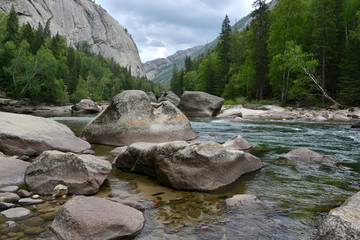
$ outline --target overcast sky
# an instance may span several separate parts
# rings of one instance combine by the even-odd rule
[[[118,1],[112,0],[94,0],[99,4],[125,28],[128,30],[137,45],[143,63],[158,58],[166,57],[173,54],[177,51],[204,44],[213,40],[219,35],[222,22],[227,13],[232,25],[237,21],[251,12],[253,0],[182,0],[178,1],[174,0],[122,0]]]

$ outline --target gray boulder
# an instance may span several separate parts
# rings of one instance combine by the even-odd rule
[[[129,90],[121,93],[114,97],[110,105],[86,126],[82,134],[89,142],[110,145],[114,145],[118,146],[129,145],[135,142],[153,142],[157,143],[178,140],[190,140],[195,138],[196,136],[192,129],[189,121],[185,115],[171,103],[167,101],[157,104],[152,105],[148,97],[145,92],[137,90]]]
[[[58,184],[62,184],[68,187],[68,194],[94,194],[98,192],[99,188],[110,172],[112,168],[110,162],[101,159],[92,155],[79,155],[72,153],[64,153],[57,151],[45,151],[27,168],[25,176],[25,182],[30,191],[38,194],[47,195],[53,195],[53,190]]]
[[[123,169],[127,169],[136,172],[141,173],[155,177],[156,177],[155,160],[150,150],[156,144],[154,143],[138,142],[140,143],[135,143],[131,145],[122,153],[115,159],[114,164],[117,168]]]
[[[210,117],[218,115],[224,103],[224,99],[207,93],[196,91],[185,91],[181,97],[181,102],[180,100],[179,108],[186,116],[191,117]]]
[[[327,217],[322,222],[315,237],[315,240],[329,240],[356,239],[360,239],[360,191],[350,198],[343,204],[339,207],[331,210]]]
[[[75,134],[66,126],[53,120],[45,118],[32,116],[28,115],[0,112],[0,151],[8,155],[27,155],[29,156],[38,155],[44,151],[49,150],[54,150],[74,152],[78,153],[91,148],[89,143],[75,136]]]
[[[243,151],[249,151],[252,147],[248,141],[241,136],[240,135],[236,135],[238,136],[235,136],[226,141],[223,145],[226,148]]]
[[[24,182],[24,177],[26,169],[30,164],[30,163],[20,160],[13,158],[0,156],[0,186],[17,185],[23,184]]]
[[[311,161],[320,161],[324,159],[325,157],[325,156],[311,150],[304,148],[298,148],[300,149],[295,149],[284,155],[284,157],[290,160]]]
[[[159,144],[154,147],[153,154],[155,157],[155,162],[158,181],[163,184],[179,190],[188,190],[209,191],[218,189],[234,182],[243,174],[257,170],[263,167],[261,160],[251,154],[240,151],[226,149],[220,144],[213,142],[178,142]]]
[[[95,240],[112,239],[131,239],[141,232],[145,223],[145,219],[143,213],[131,207],[122,204],[118,202],[96,197],[84,197],[75,197],[64,204],[59,210],[50,228],[60,239],[67,240],[71,240],[75,239],[80,240],[86,240],[91,239]]]
[[[231,149],[227,149],[218,143],[212,142],[194,142],[176,141],[174,142],[162,143],[154,145],[139,143],[129,146],[125,153],[118,156],[115,162],[115,166],[129,169],[156,177],[160,183],[175,189],[184,190],[211,191],[230,184],[235,181],[243,174],[260,169],[263,165],[260,159],[248,153]]]
[[[180,103],[180,99],[176,94],[171,91],[164,91],[157,94],[158,98],[157,97],[157,102],[169,101],[174,104],[174,106],[178,107],[179,103]]]
[[[90,99],[82,99],[79,103],[75,104],[76,105],[72,107],[72,112],[75,113],[97,113],[101,111],[101,109],[95,102]]]

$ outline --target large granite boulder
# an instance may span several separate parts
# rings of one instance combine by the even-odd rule
[[[75,136],[75,134],[66,126],[53,120],[45,118],[32,116],[28,115],[0,112],[0,151],[8,155],[27,155],[29,156],[38,155],[44,151],[49,150],[55,150],[73,152],[79,153],[90,148],[91,147],[89,143]]]
[[[30,164],[30,163],[20,160],[13,158],[8,157],[0,156],[0,186],[19,185],[24,183],[24,177],[26,169]]]
[[[64,153],[57,151],[46,151],[39,155],[36,159],[26,170],[25,178],[25,182],[28,188],[33,192],[44,195],[53,195],[53,190],[58,184],[62,184],[68,187],[68,194],[94,194],[98,192],[100,186],[106,178],[112,169],[111,163],[92,155],[79,155],[72,153]]]
[[[315,240],[325,240],[356,239],[360,239],[360,191],[344,202],[340,207],[331,210],[327,217],[322,222],[315,237]]]
[[[225,148],[220,144],[213,142],[203,142],[197,141],[193,142],[179,141],[163,143],[152,145],[140,143],[129,146],[125,153],[118,156],[113,165],[120,167],[129,169],[156,177],[160,183],[175,189],[184,190],[212,191],[232,183],[238,179],[243,174],[260,169],[263,165],[260,159],[248,153]]]
[[[72,112],[75,113],[97,113],[101,111],[101,109],[95,102],[90,99],[82,99],[79,103],[75,104],[72,108]]]
[[[141,232],[145,223],[145,219],[143,213],[134,208],[127,206],[116,201],[112,201],[107,199],[95,197],[89,197],[77,196],[65,203],[59,210],[50,228],[60,239],[67,240],[86,240],[90,239],[94,240],[113,239],[131,239]]]
[[[110,105],[86,126],[82,134],[89,142],[110,145],[116,145],[118,146],[129,145],[135,142],[153,142],[157,143],[178,140],[190,140],[195,138],[196,136],[192,129],[189,121],[185,115],[171,103],[167,101],[157,104],[152,104],[145,92],[137,90],[129,90],[121,93],[114,97]]]
[[[180,100],[179,108],[186,116],[191,117],[209,117],[216,116],[220,111],[224,103],[224,99],[207,93],[196,91],[185,91],[181,97],[181,102]]]

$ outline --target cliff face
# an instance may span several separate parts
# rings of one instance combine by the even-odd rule
[[[47,20],[51,18],[50,27],[52,34],[58,33],[66,37],[69,45],[74,46],[78,43],[85,41],[90,44],[93,52],[101,55],[107,58],[112,58],[122,66],[131,67],[132,75],[141,77],[146,75],[145,74],[137,48],[131,37],[117,21],[113,18],[100,6],[89,0],[0,0],[0,10],[9,13],[12,3],[19,15],[19,19],[21,24],[29,22],[35,29],[39,22],[45,27]]]

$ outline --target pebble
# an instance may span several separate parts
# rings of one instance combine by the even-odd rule
[[[17,202],[21,205],[26,205],[39,204],[44,202],[44,200],[40,199],[24,198],[22,199],[21,199]]]
[[[55,187],[53,191],[53,195],[51,196],[56,197],[57,197],[65,195],[67,195],[68,191],[68,187],[64,185],[60,184],[59,184],[56,186]]]
[[[7,219],[12,220],[20,220],[28,218],[31,214],[30,210],[27,209],[22,207],[18,207],[16,208],[12,208],[1,212],[1,215],[4,215]]]
[[[9,193],[5,192],[6,193],[0,193],[0,202],[5,202],[12,203],[17,202],[20,198],[17,194],[13,193]]]
[[[86,150],[81,153],[84,154],[95,155],[95,152],[92,150]]]
[[[7,209],[15,207],[15,205],[11,203],[1,202],[0,203],[0,210],[7,210]]]
[[[17,223],[13,221],[8,221],[4,223],[3,226],[5,228],[15,228],[17,225]]]
[[[0,191],[5,192],[16,192],[19,188],[16,186],[6,186],[8,187],[4,187],[0,188]]]
[[[36,194],[37,195],[33,195],[32,198],[35,199],[39,199],[40,197],[40,196]]]
[[[20,197],[25,198],[27,198],[31,196],[32,194],[32,193],[26,190],[22,189],[20,189],[20,191],[19,189],[17,193]]]

